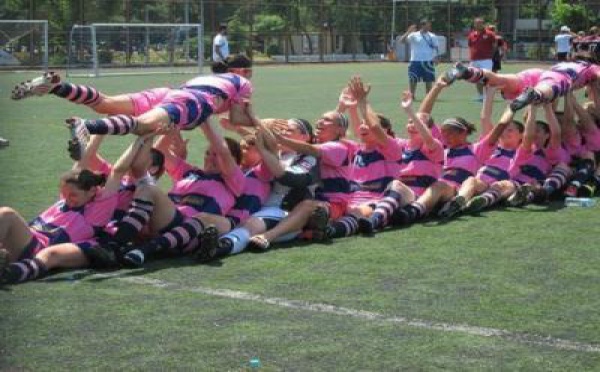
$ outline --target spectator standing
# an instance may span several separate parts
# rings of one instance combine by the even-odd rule
[[[474,20],[474,27],[468,36],[468,43],[471,61],[470,65],[485,70],[492,71],[493,65],[493,56],[497,46],[497,38],[495,33],[485,27],[484,21],[481,17]],[[483,102],[483,83],[477,83],[477,88],[478,96],[475,101]]]
[[[229,55],[229,46],[227,38],[227,25],[220,25],[218,34],[214,37],[213,42],[213,62],[219,62],[225,60]]]
[[[556,59],[559,61],[566,61],[568,58],[571,52],[572,43],[572,39],[578,35],[572,33],[568,26],[561,26],[559,34],[556,35],[554,40],[556,45]]]
[[[495,74],[501,70],[501,63],[508,49],[508,44],[501,35],[497,33],[495,25],[488,25],[487,28],[492,32],[496,33],[496,37],[497,41],[496,49],[492,58],[493,65],[492,70]]]
[[[416,25],[411,25],[407,30],[400,38],[400,42],[408,41],[410,48],[410,62],[408,70],[408,74],[410,87],[410,91],[414,97],[418,81],[423,81],[425,84],[426,92],[429,92],[435,79],[435,61],[439,53],[439,44],[436,35],[431,32],[431,22],[427,20],[421,20],[419,24],[419,31]]]

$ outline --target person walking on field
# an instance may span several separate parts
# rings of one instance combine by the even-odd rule
[[[492,71],[493,67],[493,58],[497,45],[497,38],[494,32],[485,27],[484,20],[481,18],[475,18],[473,30],[468,34],[468,44],[470,52],[471,66],[477,67],[484,70]],[[477,87],[478,96],[476,100],[483,103],[483,84],[478,82]]]
[[[227,38],[227,25],[220,25],[218,34],[214,37],[213,42],[213,61],[216,62],[224,61],[229,55],[229,46]]]
[[[419,30],[417,30],[417,25],[411,25],[404,34],[400,37],[399,41],[402,42],[408,41],[410,48],[410,62],[408,70],[408,74],[411,94],[414,98],[417,85],[419,81],[425,82],[426,92],[429,92],[435,79],[435,61],[439,54],[439,44],[436,35],[431,32],[431,22],[427,20],[421,20],[419,26]]]
[[[559,61],[567,61],[568,58],[571,52],[572,45],[572,41],[577,35],[571,32],[570,28],[567,26],[562,26],[560,29],[560,33],[556,35],[554,40],[556,44],[556,59]]]

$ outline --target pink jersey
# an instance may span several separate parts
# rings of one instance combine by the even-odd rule
[[[121,179],[120,187],[118,193],[118,200],[114,215],[112,220],[120,220],[128,210],[133,200],[136,189],[137,180],[127,174]],[[112,170],[113,166],[109,162],[102,158],[99,158],[100,160],[99,168],[94,170],[108,177]],[[147,175],[148,178],[153,178],[149,175]]]
[[[595,153],[600,151],[600,128],[594,126],[591,130],[585,131],[584,130],[583,134],[586,149]]]
[[[139,116],[144,113],[148,111],[161,103],[161,102],[167,95],[171,90],[171,88],[154,88],[131,94],[128,95],[134,107],[134,116]]]
[[[229,177],[225,178],[218,174],[209,174],[200,169],[194,167],[182,159],[178,159],[174,167],[168,167],[167,172],[173,179],[175,183],[169,192],[169,196],[174,203],[178,205],[178,209],[187,217],[203,212],[221,215],[228,213],[235,203],[235,198],[243,193],[245,182],[245,177],[241,170],[237,166],[234,173]]]
[[[232,103],[240,103],[245,100],[250,99],[253,90],[251,82],[247,79],[239,75],[231,73],[224,73],[197,77],[185,83],[182,87],[182,89],[196,92],[203,96],[213,110],[213,113],[221,113],[229,110]],[[222,103],[217,106],[217,98],[221,99]]]
[[[510,179],[510,175],[509,171],[511,163],[516,155],[517,149],[510,150],[497,146],[490,157],[479,170],[476,177],[489,185],[495,182]]]
[[[532,151],[528,151],[522,147],[519,147],[514,158],[509,170],[512,179],[520,183],[537,184],[543,183],[556,161],[563,157],[566,152],[561,148],[555,148],[535,149]]]
[[[544,71],[543,69],[535,68],[524,70],[516,74],[519,81],[519,89],[513,92],[509,92],[501,91],[502,97],[506,100],[513,100],[529,87],[533,87],[539,82],[540,78]]]
[[[245,182],[243,193],[237,198],[234,206],[227,215],[236,225],[244,222],[253,214],[259,211],[267,199],[270,193],[272,177],[269,172],[265,172],[260,164],[244,172]]]
[[[562,62],[555,65],[551,68],[551,71],[558,72],[567,75],[572,81],[572,89],[580,89],[596,80],[598,75],[600,72],[600,66],[595,65],[588,62],[580,61],[575,62]]]
[[[411,145],[411,141],[406,139],[396,139],[402,149],[402,157],[400,163],[401,167],[396,177],[409,187],[419,196],[423,193],[425,189],[435,182],[441,176],[444,160],[444,149],[442,143],[438,140],[434,140],[435,144],[431,149],[424,146],[415,148]]]
[[[114,212],[118,200],[117,193],[111,192],[100,191],[93,200],[81,207],[75,208],[68,207],[63,199],[60,200],[41,214],[35,219],[29,223],[30,229],[38,235],[40,234],[46,237],[47,246],[63,243],[71,242],[75,243],[89,240],[93,238],[98,230],[108,224]]]
[[[401,158],[401,148],[399,143],[392,137],[388,137],[387,141],[385,145],[380,145],[373,149],[366,149],[364,144],[360,144],[355,154],[354,160],[351,169],[351,178],[353,182],[352,188],[353,192],[349,201],[349,206],[351,207],[370,202],[375,202],[380,199],[389,183],[395,179],[398,171],[398,162]]]
[[[491,133],[473,145],[469,144],[456,148],[446,149],[444,166],[441,179],[452,186],[457,188],[468,178],[475,175],[481,166],[492,154],[495,147],[490,145],[488,141]]]
[[[321,144],[316,145],[320,155],[320,171],[321,185],[317,188],[316,193],[318,199],[334,202],[339,201],[343,202],[349,198],[351,191],[351,164],[358,144],[348,140],[340,140],[338,141],[331,141]]]

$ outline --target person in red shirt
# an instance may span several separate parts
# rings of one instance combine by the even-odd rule
[[[493,66],[493,58],[497,45],[497,37],[495,33],[485,27],[484,19],[480,18],[476,18],[474,21],[474,27],[468,36],[468,44],[470,52],[471,65],[486,70],[492,70]],[[483,85],[479,82],[477,85],[477,90],[479,95],[476,100],[482,102],[483,102]]]

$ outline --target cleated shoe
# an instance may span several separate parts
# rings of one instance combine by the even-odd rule
[[[145,260],[145,255],[141,249],[135,248],[125,253],[122,259],[124,266],[131,268],[138,268],[143,267]]]
[[[358,230],[361,234],[365,235],[370,236],[374,234],[375,228],[373,224],[369,218],[362,217],[358,219]]]
[[[219,233],[217,229],[214,225],[209,225],[201,232],[199,237],[200,241],[199,248],[193,253],[193,258],[199,262],[207,262],[212,260],[216,257],[217,251],[219,247]]]
[[[579,195],[582,197],[593,197],[595,194],[596,190],[596,186],[593,182],[588,182],[581,186],[579,190]]]
[[[465,78],[465,76],[468,70],[468,68],[462,64],[463,63],[457,62],[454,67],[446,71],[444,74],[443,80],[449,85],[451,85],[456,80]]]
[[[536,101],[537,94],[533,88],[529,87],[509,104],[511,112],[516,112],[520,110],[530,104]]]
[[[41,76],[29,81],[22,82],[15,86],[10,97],[14,100],[19,100],[34,96],[41,96],[49,93],[56,85],[60,84],[61,76],[54,72],[46,72]]]
[[[524,184],[517,189],[515,193],[510,196],[507,201],[510,207],[519,207],[525,205],[528,201],[529,195],[532,191],[532,186],[528,185],[529,184]]]
[[[88,145],[90,138],[90,133],[86,127],[83,119],[77,117],[73,117],[66,120],[66,123],[70,130],[70,134],[71,138],[68,145],[68,149],[70,156],[73,160],[78,161],[82,159],[84,155]]]
[[[461,196],[458,196],[453,199],[444,205],[438,214],[438,216],[445,219],[449,219],[455,216],[461,212],[464,208],[466,204],[465,198]]]
[[[477,195],[479,196],[476,196],[468,202],[465,208],[465,213],[475,214],[480,212],[484,209],[485,209],[487,205],[487,201],[484,197]]]

